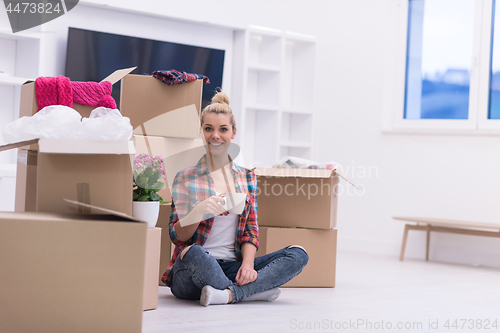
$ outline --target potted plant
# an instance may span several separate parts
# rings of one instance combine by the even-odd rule
[[[158,219],[160,204],[164,202],[162,197],[157,193],[164,185],[163,178],[164,180],[165,171],[163,168],[163,160],[161,156],[157,156],[153,157],[148,154],[142,153],[134,158],[133,173],[133,216],[148,223],[148,228],[154,228]]]

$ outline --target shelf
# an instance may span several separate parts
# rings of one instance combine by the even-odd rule
[[[28,34],[13,34],[4,31],[0,33],[0,48],[2,51],[0,54],[0,72],[6,73],[9,77],[38,77],[39,65],[40,45],[41,41],[40,36]],[[6,83],[15,84],[15,80],[4,79],[3,82]]]
[[[0,29],[0,39],[24,40],[40,40],[42,34],[40,33],[25,33],[27,32],[12,33],[12,31],[5,29]]]
[[[280,153],[279,158],[278,160],[283,158],[287,156],[293,156],[310,160],[312,159],[311,152],[311,148],[305,147],[293,147],[284,146],[280,147]]]
[[[277,105],[256,104],[249,104],[245,107],[248,109],[260,110],[264,111],[273,112],[278,112],[278,108]]]
[[[248,35],[248,64],[257,64],[279,66],[281,62],[282,42],[281,34],[271,29],[266,29],[250,28]]]
[[[283,108],[282,111],[288,113],[297,114],[308,115],[312,115],[313,113],[313,111],[311,107],[307,108]]]
[[[291,32],[286,31],[284,34],[286,39],[298,41],[300,42],[311,43],[313,44],[316,43],[317,38],[315,36],[304,34],[299,33]]]
[[[316,44],[295,39],[285,39],[285,48],[282,83],[283,95],[283,107],[293,109],[312,108],[314,96],[315,69],[314,69],[316,49]]]
[[[291,141],[281,141],[280,144],[280,146],[285,147],[290,147],[307,148],[311,148],[312,144],[307,142]]]
[[[281,37],[282,35],[282,31],[276,29],[265,27],[253,25],[249,25],[247,29],[249,33],[264,35],[277,37]]]
[[[8,76],[4,76],[0,75],[0,85],[8,85],[19,86],[30,80],[31,79],[25,78]]]
[[[279,90],[280,76],[278,72],[257,71],[249,70],[247,77],[247,104],[253,105],[258,104],[274,105],[279,106]]]
[[[235,89],[242,120],[242,150],[247,166],[271,166],[284,156],[296,156],[312,160],[314,106],[316,47],[316,38],[313,36],[259,27],[251,26],[242,34],[235,34],[235,52],[237,56],[235,62],[243,68],[240,74],[244,79]]]
[[[281,147],[286,147],[305,148],[310,148],[312,147],[311,143],[302,142],[286,141],[282,141],[280,144]]]
[[[283,113],[281,121],[281,139],[283,142],[306,143],[310,143],[312,139],[312,115],[302,114],[287,113]]]
[[[248,67],[249,70],[257,71],[270,72],[274,72],[279,73],[280,71],[280,66],[276,65],[262,64],[249,64]]]
[[[278,143],[278,113],[273,111],[269,111],[254,109],[248,109],[246,113],[245,122],[245,138],[243,138],[245,147],[245,156],[249,157],[252,162],[252,166],[269,166],[276,162],[276,158]]]

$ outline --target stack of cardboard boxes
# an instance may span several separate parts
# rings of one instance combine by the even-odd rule
[[[290,245],[299,245],[305,248],[309,256],[309,262],[300,274],[283,286],[288,287],[335,287],[335,277],[337,236],[336,223],[339,176],[332,170],[299,169],[257,168],[255,172],[257,176],[258,190],[257,200],[259,212],[258,214],[260,247],[257,253],[258,257],[270,253]]]
[[[120,109],[123,115],[130,118],[134,130],[136,147],[130,142],[85,142],[44,139],[3,146],[0,150],[19,148],[16,184],[16,213],[0,213],[0,261],[4,272],[0,294],[11,311],[0,313],[0,332],[18,330],[24,314],[31,317],[23,323],[26,332],[40,329],[55,332],[71,331],[75,326],[84,331],[126,332],[140,331],[143,310],[156,308],[158,303],[158,286],[161,228],[147,229],[146,223],[138,223],[132,217],[132,163],[134,155],[143,152],[169,156],[194,146],[199,135],[198,120],[201,104],[202,80],[170,87],[155,78],[139,75],[130,75],[131,69],[117,71],[105,79],[113,83],[121,81]],[[26,82],[21,89],[20,116],[31,116],[37,112],[35,82]],[[74,104],[74,108],[84,117],[88,117],[93,108]],[[170,200],[168,186],[164,191],[166,201]],[[149,139],[139,134],[155,134]],[[68,203],[64,199],[79,203]],[[56,313],[59,320],[53,320]]]
[[[145,117],[139,125],[134,130],[134,139],[136,154],[145,153],[154,156],[159,155],[163,157],[166,174],[166,181],[163,189],[159,193],[167,204],[161,205],[157,225],[162,231],[159,271],[155,278],[156,285],[164,285],[161,281],[161,277],[165,271],[171,259],[172,247],[168,231],[168,227],[170,219],[172,197],[170,189],[176,173],[181,170],[196,164],[205,152],[202,139],[200,139],[200,130],[199,115],[201,111],[202,80],[197,81],[167,88],[155,85],[156,89],[150,90],[143,84],[144,90],[140,92],[142,97],[151,94],[161,94],[162,99],[157,101],[149,101],[139,102],[135,98],[132,103],[136,103],[136,107],[149,103],[148,108],[162,107],[161,115],[154,117]],[[127,83],[130,79],[141,81],[147,81],[148,77],[131,75],[125,77],[123,94],[127,95],[129,87]],[[132,85],[129,89],[133,89],[136,85]],[[168,94],[160,93],[168,90]],[[127,106],[124,111],[127,112]]]

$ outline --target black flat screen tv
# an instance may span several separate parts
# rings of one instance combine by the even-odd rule
[[[148,74],[157,70],[169,70],[173,69],[190,73],[202,74],[209,77],[210,84],[203,84],[202,107],[207,105],[217,88],[222,86],[222,80],[225,51],[222,50],[128,36],[74,28],[70,27],[68,33],[65,75],[73,81],[90,81],[99,82],[117,69],[137,67],[131,74]],[[112,95],[119,108],[120,85],[115,83]]]

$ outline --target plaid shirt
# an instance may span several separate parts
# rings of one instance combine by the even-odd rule
[[[196,243],[203,246],[209,235],[213,224],[214,218],[214,214],[205,214],[197,229],[191,238],[185,242],[178,239],[177,235],[174,229],[174,224],[185,216],[199,203],[215,194],[215,190],[213,181],[209,173],[206,162],[206,156],[202,156],[197,165],[179,172],[174,179],[172,189],[172,205],[169,228],[170,237],[175,247],[170,264],[169,264],[165,273],[162,277],[163,282],[170,287],[172,282],[172,269],[177,257],[185,247]],[[234,180],[236,192],[247,193],[245,208],[243,212],[239,217],[239,220],[235,238],[235,252],[238,260],[242,260],[241,245],[247,241],[253,244],[258,248],[258,243],[257,205],[256,196],[257,185],[255,173],[251,170],[238,166],[231,161],[231,169]]]
[[[194,81],[198,79],[202,79],[206,85],[210,83],[210,82],[208,77],[203,75],[184,72],[180,72],[176,70],[170,70],[168,71],[155,71],[151,73],[151,77],[152,76],[171,86],[177,84],[182,84],[182,83]]]

